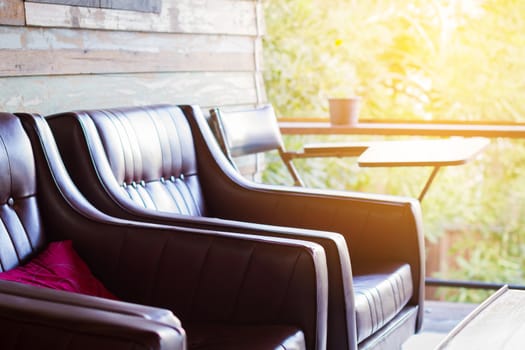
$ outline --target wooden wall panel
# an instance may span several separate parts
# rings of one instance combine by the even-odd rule
[[[4,24],[5,25],[24,25],[25,23],[24,3],[23,0],[0,0],[0,25]]]
[[[160,12],[162,0],[135,0],[131,1],[127,0],[25,0],[28,2],[47,3],[71,5],[89,7],[102,8],[117,9],[137,11],[148,12]]]
[[[46,115],[63,111],[86,108],[98,108],[158,103],[187,104],[197,104],[206,107],[220,105],[251,105],[256,103],[257,98],[252,73],[155,73],[153,74],[119,74],[72,76],[48,76],[5,78],[0,78],[0,111],[14,112],[18,111],[35,112]]]
[[[18,0],[0,0],[0,111],[33,111],[44,115],[74,109],[95,108],[158,103],[198,104],[205,108],[216,105],[235,107],[252,105],[266,102],[262,72],[261,35],[264,31],[260,0],[163,0],[160,14],[40,3]]]
[[[20,76],[43,75],[119,73],[140,72],[235,71],[255,71],[255,43],[252,38],[244,36],[198,35],[155,33],[136,33],[111,31],[16,27],[0,27],[0,76]]]
[[[206,1],[184,0],[163,0],[161,14],[143,13],[128,11],[114,10],[25,2],[27,25],[34,26],[80,28],[131,31],[190,33],[252,35],[257,35],[257,3],[253,1],[223,0]]]

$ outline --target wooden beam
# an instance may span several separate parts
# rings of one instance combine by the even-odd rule
[[[30,112],[36,112],[46,115],[63,111],[91,108],[99,108],[160,103],[185,104],[197,104],[203,106],[228,105],[237,105],[241,104],[254,105],[257,99],[253,79],[253,73],[164,73],[142,74],[122,74],[67,76],[40,76],[34,77],[0,78],[0,110],[11,112],[21,111]]]
[[[136,12],[132,11],[101,9],[73,6],[25,2],[25,6],[27,21],[27,25],[36,26],[132,31],[187,33],[214,34],[256,35],[256,1],[219,0],[195,2],[191,0],[163,0],[160,14]]]
[[[24,4],[23,0],[0,0],[0,25],[25,25],[25,19]]]
[[[150,72],[230,71],[255,71],[255,64],[253,57],[255,48],[252,38],[243,36],[202,35],[144,33],[134,33],[110,31],[15,27],[0,27],[0,76],[18,76],[115,73]]]
[[[449,123],[445,122],[425,123],[411,122],[399,123],[390,123],[386,122],[361,122],[356,125],[340,126],[333,126],[328,122],[279,122],[280,129],[283,134],[296,135],[376,135],[395,136],[399,135],[414,136],[427,136],[446,137],[450,136],[483,137],[525,138],[525,125],[511,122],[507,124],[484,124],[464,122],[464,123],[453,122]]]

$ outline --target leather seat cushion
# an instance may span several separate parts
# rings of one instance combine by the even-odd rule
[[[391,320],[405,307],[412,295],[413,291],[411,271],[409,264],[384,264],[380,267],[375,267],[369,264],[365,269],[354,269],[354,274],[353,279],[354,285],[356,312],[356,322],[358,343],[373,334]]]
[[[272,325],[222,325],[210,323],[204,324],[197,323],[193,324],[185,324],[183,325],[188,337],[188,349],[195,350],[245,350],[290,349],[299,350],[306,349],[304,334],[299,329],[292,326]]]

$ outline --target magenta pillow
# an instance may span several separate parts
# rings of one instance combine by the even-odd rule
[[[18,282],[31,285],[101,297],[117,300],[117,298],[105,288],[101,282],[94,277],[88,267],[78,255],[73,248],[71,240],[66,241],[54,242],[49,244],[45,250],[26,264],[0,274],[0,279]]]

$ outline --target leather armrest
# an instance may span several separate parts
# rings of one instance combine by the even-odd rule
[[[413,276],[414,289],[413,304],[421,304],[424,280],[424,241],[420,203],[409,198],[369,194],[268,186],[251,183],[240,177],[232,177],[233,181],[223,182],[216,180],[217,185],[212,191],[219,198],[224,196],[229,198],[230,206],[222,206],[212,198],[209,202],[209,207],[215,215],[233,220],[238,220],[335,232],[340,233],[347,243],[351,260],[353,266],[365,265],[371,261],[405,262],[410,264]],[[256,202],[257,206],[248,204]]]
[[[170,309],[184,321],[241,323],[246,324],[268,323],[294,325],[304,331],[307,342],[318,344],[318,348],[322,348],[326,342],[326,332],[328,293],[327,269],[324,250],[316,243],[267,237],[131,223],[107,223],[91,227],[99,234],[90,233],[93,237],[88,240],[82,237],[90,234],[79,227],[77,233],[61,232],[60,237],[78,242],[78,250],[94,271],[115,294],[127,300],[143,304],[158,305]],[[88,247],[103,239],[117,240],[97,250]]]
[[[91,302],[75,304],[74,299],[80,295],[63,292],[56,292],[62,296],[69,294],[68,301],[62,302],[52,295],[56,291],[48,291],[42,288],[23,286],[28,288],[21,288],[17,283],[1,281],[0,286],[0,334],[0,348],[5,349],[59,348],[64,349],[91,349],[96,348],[105,349],[110,348],[116,350],[123,349],[186,349],[186,339],[184,330],[177,324],[152,320],[127,314],[127,303],[114,302],[113,312],[99,305],[100,298],[87,297]]]
[[[138,317],[162,323],[176,327],[181,327],[181,322],[170,310],[138,304],[101,298],[94,297],[86,295],[45,288],[39,288],[29,285],[8,281],[0,280],[0,293],[3,295],[10,295],[24,297],[30,299],[39,300],[82,307],[125,315]]]

